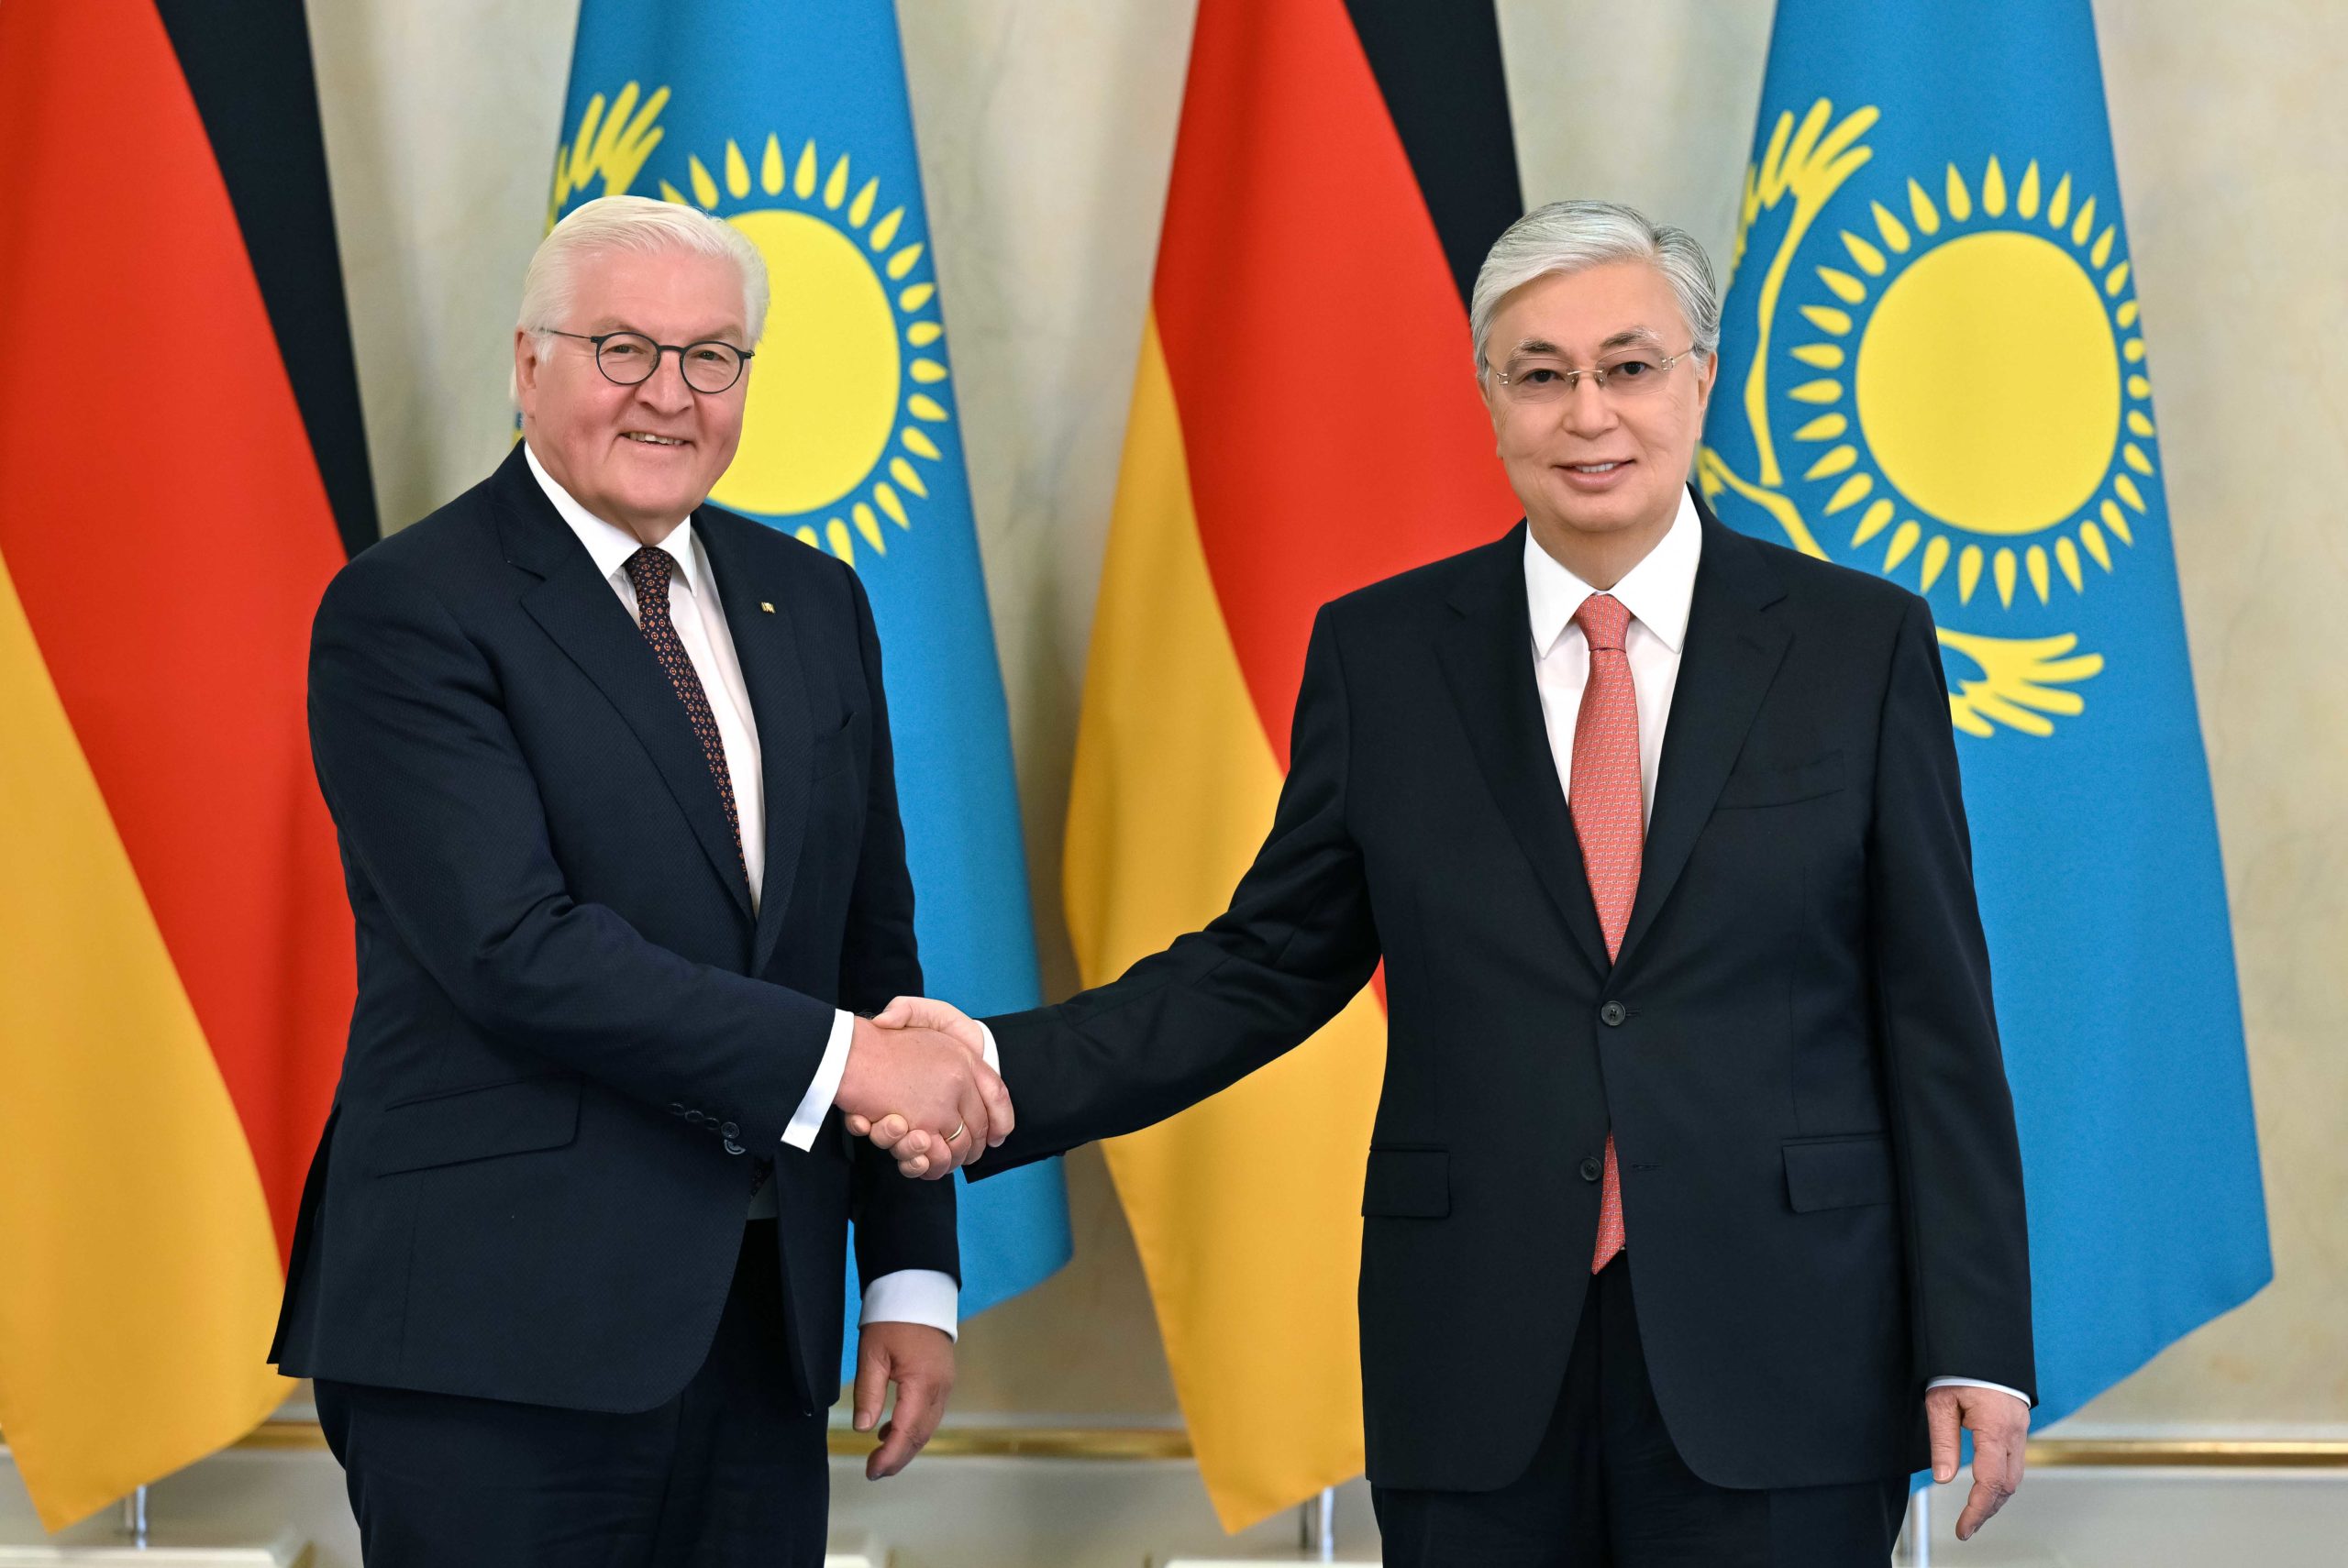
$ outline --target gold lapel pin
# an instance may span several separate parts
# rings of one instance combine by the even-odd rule
[[[759,605],[761,611],[770,614],[774,613],[774,605],[770,602],[760,601]]]

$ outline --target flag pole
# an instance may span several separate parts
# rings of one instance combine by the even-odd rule
[[[149,1487],[142,1484],[122,1500],[122,1532],[138,1550],[146,1550],[150,1546],[148,1505],[149,1499]]]
[[[1299,1506],[1299,1550],[1308,1560],[1327,1562],[1335,1562],[1335,1488],[1324,1488],[1315,1498]]]

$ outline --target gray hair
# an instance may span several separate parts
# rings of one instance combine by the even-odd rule
[[[1628,259],[1643,260],[1656,267],[1670,286],[1692,336],[1695,351],[1709,359],[1717,350],[1722,306],[1712,270],[1703,248],[1682,228],[1656,225],[1625,204],[1578,199],[1550,203],[1529,213],[1510,226],[1491,247],[1472,291],[1469,316],[1479,382],[1491,372],[1486,358],[1490,330],[1503,299],[1517,289],[1544,276],[1569,274],[1608,262]]]
[[[583,203],[553,226],[535,252],[526,271],[516,326],[542,340],[572,309],[576,261],[593,253],[627,252],[640,255],[679,251],[731,259],[742,276],[744,325],[751,347],[761,337],[770,299],[770,282],[764,260],[756,245],[727,221],[677,204],[634,195],[608,195]],[[518,377],[512,392],[518,404]]]

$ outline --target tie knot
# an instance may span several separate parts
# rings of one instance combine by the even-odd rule
[[[676,561],[665,550],[655,547],[644,547],[626,559],[625,568],[641,602],[658,595],[664,604],[667,589],[676,570]]]
[[[1626,607],[1611,596],[1604,593],[1593,593],[1584,601],[1573,617],[1574,622],[1583,632],[1591,649],[1621,651],[1624,648],[1626,631],[1631,616]]]

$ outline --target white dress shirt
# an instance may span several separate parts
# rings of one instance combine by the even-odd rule
[[[1651,822],[1659,758],[1685,644],[1702,541],[1701,526],[1691,495],[1683,490],[1677,516],[1664,537],[1607,591],[1631,613],[1623,647],[1634,682],[1638,723],[1643,815]],[[1528,527],[1524,547],[1524,566],[1536,679],[1554,764],[1569,800],[1574,734],[1590,664],[1589,641],[1572,618],[1585,600],[1598,591],[1539,547]],[[2021,1392],[1999,1384],[1962,1377],[1934,1377],[1928,1386],[1956,1385],[1994,1388],[2029,1403]]]
[[[762,766],[755,719],[711,564],[687,516],[659,545],[678,566],[670,581],[670,623],[700,680],[720,734],[739,825],[740,845],[754,911],[760,902],[765,858]],[[641,620],[637,593],[625,564],[643,545],[637,536],[593,514],[552,479],[526,442],[526,461],[543,491],[590,555],[633,619]],[[909,1321],[937,1327],[951,1335],[957,1331],[958,1295],[953,1277],[938,1270],[902,1270],[878,1277],[866,1285],[860,1322]],[[856,1020],[840,1010],[817,1070],[783,1135],[784,1143],[803,1151],[811,1148],[843,1077]],[[752,1197],[748,1219],[770,1218],[778,1212],[771,1176]]]

